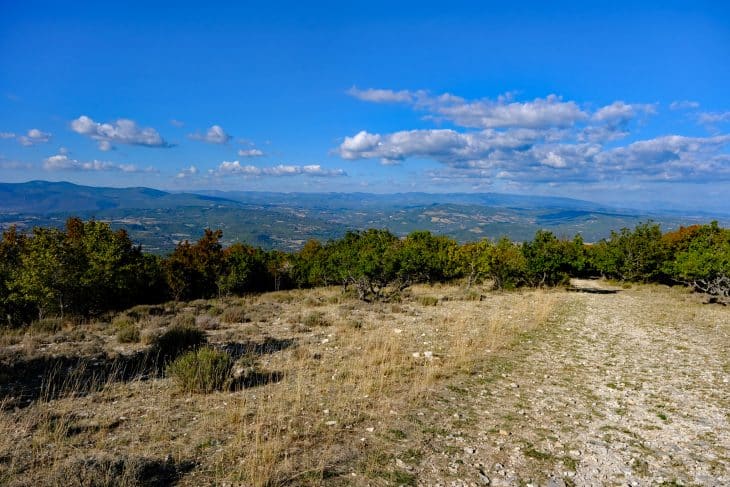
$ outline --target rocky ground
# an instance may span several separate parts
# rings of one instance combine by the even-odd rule
[[[141,330],[141,343],[118,343],[116,321],[70,325],[56,331],[7,332],[0,340],[0,485],[181,485],[271,486],[285,485],[390,486],[524,486],[683,485],[730,486],[730,307],[703,303],[703,297],[679,288],[660,286],[613,286],[601,281],[574,281],[571,289],[500,291],[454,285],[416,286],[398,303],[365,303],[329,288],[138,308],[122,313]],[[157,335],[177,322],[190,322],[204,330],[209,344],[233,355],[263,379],[208,395],[181,392],[165,374],[135,374],[135,359],[148,348],[146,337]],[[132,373],[107,377],[100,373],[108,369],[130,369]],[[25,396],[18,397],[11,385],[25,381]],[[104,382],[100,388],[82,387],[94,377]]]
[[[426,443],[426,453],[417,466],[411,468],[421,485],[545,485],[550,486],[577,485],[730,485],[730,314],[726,307],[702,304],[699,298],[681,291],[647,287],[619,289],[592,281],[575,281],[578,292],[570,293],[558,314],[545,327],[522,340],[480,372],[456,382],[437,394],[430,407],[420,412],[420,418],[438,427]]]

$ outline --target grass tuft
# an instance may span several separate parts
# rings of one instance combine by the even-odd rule
[[[223,389],[229,379],[233,361],[228,353],[208,347],[204,347],[197,350],[188,352],[178,358],[167,367],[167,375],[172,377],[181,390],[192,393],[208,393]]]

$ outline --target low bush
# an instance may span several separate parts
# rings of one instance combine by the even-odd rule
[[[227,308],[221,313],[220,318],[222,322],[229,323],[242,323],[247,321],[245,309],[241,306],[232,306]]]
[[[125,312],[128,316],[138,321],[139,320],[149,316],[159,316],[165,314],[165,310],[162,306],[152,305],[138,305],[129,309]]]
[[[52,472],[49,481],[38,485],[62,485],[66,487],[80,487],[93,486],[116,487],[138,485],[146,486],[173,485],[182,475],[186,471],[191,469],[193,464],[185,463],[177,464],[171,459],[164,459],[141,457],[114,457],[104,455],[70,459]]]
[[[182,313],[174,316],[171,321],[171,325],[173,326],[190,327],[194,327],[196,323],[196,319],[195,315],[188,313]]]
[[[194,393],[208,393],[223,389],[230,377],[233,361],[228,353],[208,347],[204,347],[197,350],[188,352],[178,358],[167,367],[167,373],[183,391]]]
[[[124,325],[117,327],[116,337],[119,343],[140,343],[141,337],[139,327],[135,324],[129,323],[125,323]]]
[[[217,318],[206,314],[204,315],[200,315],[196,317],[196,326],[204,330],[214,330],[220,328],[220,320]]]
[[[112,320],[112,324],[114,329],[118,329],[129,326],[135,324],[136,320],[130,316],[126,314],[122,314],[117,316]]]
[[[330,323],[325,316],[324,313],[318,312],[313,312],[306,316],[302,324],[307,327],[321,327],[330,326]]]
[[[426,306],[435,306],[438,304],[439,300],[437,297],[431,296],[418,296],[418,301],[421,305]]]
[[[174,359],[182,353],[192,349],[195,349],[206,343],[205,333],[201,330],[193,326],[185,325],[173,325],[162,334],[154,338],[153,345],[153,351],[157,356],[159,360],[166,362]]]

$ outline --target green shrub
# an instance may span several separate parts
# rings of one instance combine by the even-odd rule
[[[205,332],[193,326],[183,325],[173,325],[166,331],[153,339],[153,352],[157,354],[158,358],[164,361],[168,361],[174,359],[182,353],[189,350],[198,348],[206,342]]]
[[[125,314],[134,319],[138,321],[143,318],[150,316],[159,316],[165,314],[165,310],[162,306],[148,305],[137,305],[127,310]]]
[[[228,323],[242,323],[247,321],[245,309],[241,306],[232,306],[227,308],[221,313],[220,317],[221,321]]]
[[[309,327],[321,327],[330,326],[330,323],[324,315],[324,313],[318,312],[313,312],[306,316],[303,322],[303,325]]]
[[[178,358],[167,367],[167,375],[171,377],[183,391],[195,393],[207,393],[223,389],[230,376],[233,361],[228,353],[208,347],[204,347],[197,350],[188,352]]]
[[[117,329],[128,326],[134,325],[136,320],[130,316],[126,314],[122,314],[117,316],[112,320],[112,324],[115,329]]]
[[[138,326],[132,323],[125,323],[121,326],[118,326],[116,335],[119,343],[139,343],[141,338],[140,331]]]
[[[171,321],[171,325],[174,326],[190,327],[194,327],[196,323],[195,315],[187,313],[182,313],[174,316]]]

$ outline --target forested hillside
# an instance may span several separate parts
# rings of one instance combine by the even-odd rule
[[[207,229],[197,242],[182,241],[168,257],[152,256],[133,243],[125,230],[113,230],[107,223],[70,218],[63,229],[37,227],[29,234],[20,233],[13,227],[4,232],[0,241],[0,308],[4,326],[20,326],[48,316],[91,317],[137,304],[236,295],[273,290],[337,285],[365,300],[397,300],[400,292],[413,284],[463,279],[467,288],[477,282],[490,281],[495,289],[508,289],[524,286],[538,287],[564,285],[570,277],[599,276],[625,281],[685,284],[716,299],[726,299],[730,292],[730,231],[716,224],[696,225],[663,234],[658,224],[642,223],[632,230],[624,229],[595,244],[586,245],[580,236],[563,240],[548,231],[538,231],[530,242],[516,243],[505,238],[461,244],[450,238],[419,230],[401,238],[386,230],[348,231],[343,238],[326,241],[309,240],[300,251],[290,253],[237,243],[226,248],[221,244],[222,231]]]

